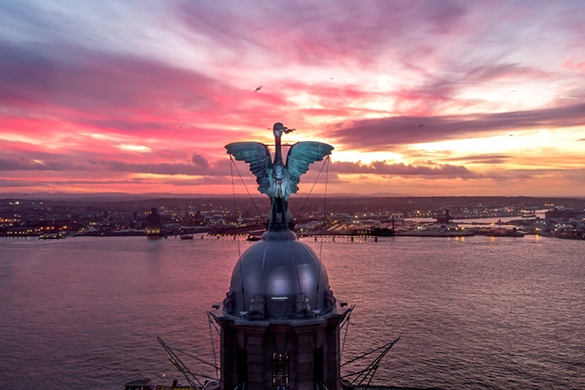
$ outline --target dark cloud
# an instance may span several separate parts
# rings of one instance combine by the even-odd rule
[[[147,173],[169,175],[183,174],[186,175],[194,175],[198,174],[197,169],[190,164],[156,163],[130,163],[119,161],[104,161],[103,164],[110,170],[120,172],[130,172]]]
[[[103,160],[91,160],[80,162],[75,156],[71,156],[64,158],[54,154],[44,153],[38,153],[38,157],[31,157],[35,153],[28,153],[19,156],[11,153],[8,157],[0,157],[0,171],[90,171],[99,173],[101,171],[129,172],[158,174],[169,175],[179,175],[177,174],[202,176],[213,175],[229,175],[230,173],[228,160],[219,160],[212,164],[200,155],[194,154],[191,163],[134,163],[115,160],[111,161]],[[147,160],[150,156],[146,155]]]
[[[143,183],[148,184],[152,184],[152,182],[143,179],[121,180],[107,179],[109,180],[78,180],[74,179],[64,180],[57,180],[47,179],[46,181],[32,180],[18,180],[0,179],[0,187],[45,187],[49,188],[57,186],[68,185],[87,185],[91,186],[94,185],[98,186],[103,185],[118,185],[139,184]]]
[[[470,155],[458,157],[450,158],[443,158],[442,161],[461,161],[472,164],[504,164],[514,157],[509,155],[503,154],[478,154],[476,155]]]
[[[231,181],[227,179],[223,176],[215,177],[217,176],[207,176],[199,179],[187,180],[164,180],[160,183],[181,187],[192,186],[219,185],[227,185],[231,184]]]
[[[439,116],[428,117],[418,116],[403,116],[355,121],[348,124],[341,124],[336,128],[330,130],[328,135],[349,149],[379,150],[390,149],[396,145],[441,141],[446,140],[481,136],[487,133],[548,127],[554,128],[578,126],[585,124],[585,104],[545,109],[487,114]]]
[[[44,183],[35,181],[25,180],[16,180],[4,179],[0,179],[0,187],[14,187],[19,188],[17,187],[24,188],[28,187],[41,186],[46,184]]]
[[[189,163],[130,163],[119,161],[103,161],[102,164],[106,166],[109,170],[121,172],[127,172],[148,173],[166,175],[196,175],[198,176],[229,175],[229,167],[227,161],[219,161],[215,164],[209,164],[204,158],[196,159],[197,163],[193,162],[193,164]]]
[[[346,162],[334,162],[331,169],[333,173],[342,174],[369,174],[389,176],[400,176],[404,177],[415,176],[423,176],[429,178],[460,178],[464,179],[475,178],[479,176],[463,166],[450,165],[446,164],[412,165],[408,165],[401,163],[395,164],[382,161],[375,161],[368,165],[364,165],[360,163]]]
[[[41,46],[27,43],[11,44],[0,41],[0,105],[14,108],[13,113],[34,110],[36,115],[43,114],[53,117],[58,114],[62,120],[107,131],[119,130],[125,132],[160,131],[172,126],[178,129],[185,125],[185,118],[193,119],[194,114],[198,123],[231,124],[235,121],[244,124],[252,124],[247,111],[253,106],[249,100],[249,91],[243,91],[221,80],[209,77],[195,70],[180,68],[168,63],[147,58],[96,51],[86,48],[62,44],[55,46]],[[282,105],[285,100],[276,93],[268,96],[265,92],[261,97],[270,100],[271,104]],[[163,115],[173,115],[182,119],[178,121]]]
[[[210,165],[206,158],[198,154],[193,154],[191,160],[193,163],[198,169],[207,170],[210,168]]]
[[[0,102],[6,105],[59,106],[98,113],[112,115],[129,108],[140,108],[152,106],[154,102],[164,101],[179,102],[194,109],[213,105],[211,90],[218,88],[220,83],[194,71],[182,70],[149,59],[101,53],[82,48],[64,45],[57,47],[41,47],[31,44],[10,45],[6,43],[0,43],[0,83],[3,87],[0,93]],[[55,52],[61,53],[56,57]]]
[[[0,158],[0,171],[71,171],[75,170],[80,171],[84,171],[88,169],[87,165],[75,162],[62,160],[60,161],[41,161],[43,162],[36,161],[23,157],[16,157],[12,158]]]

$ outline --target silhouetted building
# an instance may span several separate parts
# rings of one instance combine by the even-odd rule
[[[158,214],[157,208],[152,208],[150,213],[147,217],[147,223],[146,236],[160,236],[164,234],[162,226],[162,218],[160,214]]]
[[[581,215],[585,215],[585,210],[563,209],[560,210],[556,208],[555,209],[545,212],[545,219],[555,219],[560,218],[564,219],[575,218]]]
[[[448,209],[445,210],[445,215],[441,217],[437,217],[437,223],[442,223],[447,224],[451,222],[450,210]]]

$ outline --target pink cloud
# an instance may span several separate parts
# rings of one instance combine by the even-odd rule
[[[585,61],[566,60],[561,66],[565,69],[571,70],[579,72],[584,72],[585,74]]]
[[[313,66],[344,62],[346,66],[373,66],[381,51],[412,54],[430,50],[423,34],[415,33],[419,29],[428,30],[435,38],[456,33],[467,13],[464,4],[453,2],[434,2],[431,6],[421,3],[407,3],[380,1],[371,1],[366,4],[355,4],[348,2],[329,1],[310,5],[284,2],[271,8],[254,2],[227,8],[199,2],[182,5],[179,15],[187,27],[198,34],[203,34],[212,39],[214,43],[231,49],[234,53],[233,62],[246,57],[247,51],[272,52],[273,65],[278,66],[289,62]],[[418,26],[416,31],[412,26]]]

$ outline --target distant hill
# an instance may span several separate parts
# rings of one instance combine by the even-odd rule
[[[312,196],[308,198],[306,194],[299,194],[289,200],[289,208],[295,216],[303,212],[334,213],[341,212],[348,213],[390,211],[399,212],[439,210],[449,209],[453,210],[469,208],[499,208],[516,206],[524,208],[544,208],[549,209],[555,206],[580,209],[585,208],[585,199],[548,197],[537,197],[519,196],[515,197],[435,196],[430,197],[398,196],[356,196],[340,195],[324,197],[320,196]],[[24,196],[18,193],[14,196],[0,195],[0,204],[10,204],[10,199],[19,201],[22,206],[43,200],[46,205],[52,204],[61,207],[82,207],[92,210],[148,211],[153,207],[174,209],[209,210],[239,210],[248,215],[265,215],[271,206],[268,197],[258,194],[251,197],[245,196],[213,195],[179,195],[154,193],[135,195],[120,193],[80,194],[50,194],[37,193]]]

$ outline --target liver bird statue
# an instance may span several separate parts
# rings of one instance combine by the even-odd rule
[[[285,127],[282,123],[278,122],[273,125],[273,132],[275,139],[275,151],[274,160],[272,160],[268,146],[257,142],[237,142],[226,145],[227,153],[233,156],[238,161],[243,161],[249,164],[249,169],[256,177],[259,191],[269,196],[271,201],[273,221],[278,221],[278,214],[280,214],[281,223],[285,222],[288,209],[288,200],[290,195],[297,192],[301,175],[307,172],[311,163],[322,161],[325,156],[330,155],[334,148],[330,145],[321,142],[311,141],[298,142],[291,146],[288,152],[286,163],[283,162],[281,137],[283,133],[287,134],[295,130]]]

